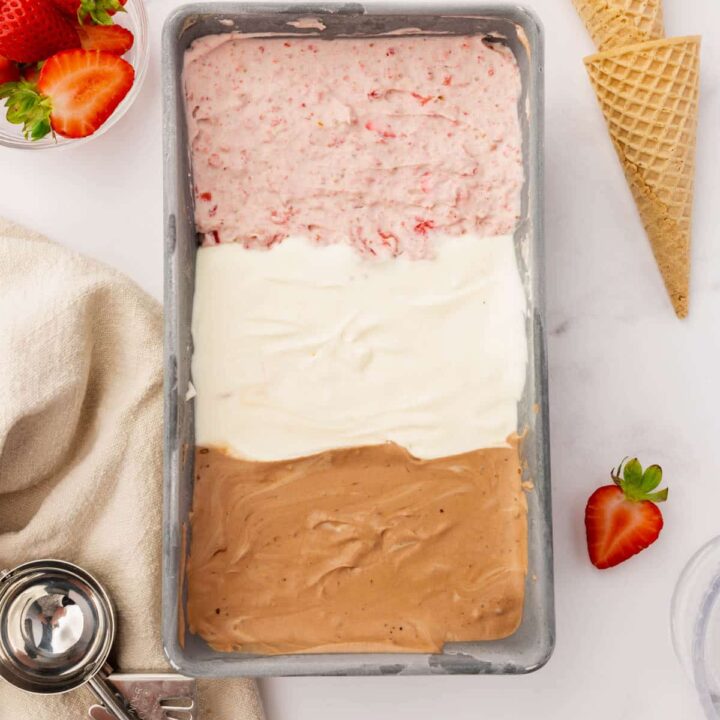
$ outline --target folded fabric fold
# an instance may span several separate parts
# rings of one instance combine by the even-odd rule
[[[167,670],[160,635],[160,598],[162,497],[162,307],[118,272],[0,219],[0,569],[35,558],[56,557],[78,563],[100,578],[114,597],[120,620],[114,663],[123,671]],[[0,680],[0,720],[22,720],[33,717],[76,720],[85,716],[93,698],[86,689],[55,697],[26,695]],[[255,682],[238,680],[200,685],[202,720],[239,720],[263,718]]]

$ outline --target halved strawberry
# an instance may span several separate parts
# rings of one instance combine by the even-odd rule
[[[124,6],[128,0],[51,0],[55,5],[66,14],[75,17],[80,24],[87,22],[99,25],[111,25],[113,22],[112,16],[118,12],[125,12]]]
[[[80,41],[72,23],[48,0],[0,0],[0,54],[13,61],[23,63],[30,63],[42,60],[62,50],[80,47]]]
[[[117,25],[102,26],[100,25],[82,25],[77,27],[77,31],[80,38],[82,48],[86,50],[97,50],[111,53],[117,55],[123,55],[131,49],[134,41],[134,35],[127,29]]]
[[[134,71],[131,65],[118,56],[98,51],[88,51],[80,49],[61,52],[48,59],[43,65],[37,84],[25,81],[0,85],[0,99],[6,98],[7,118],[11,123],[22,124],[25,138],[36,139],[43,137],[52,130],[66,137],[78,138],[92,134],[106,121],[131,88],[134,80]]]
[[[52,100],[51,127],[58,133],[66,137],[82,137],[92,134],[105,122],[132,87],[134,76],[133,67],[123,59],[111,54],[97,51],[73,50],[60,53],[46,61],[41,71],[37,89]]]
[[[20,77],[20,72],[17,64],[0,55],[0,84],[17,81]]]
[[[592,563],[601,570],[617,565],[646,548],[657,539],[663,526],[663,516],[656,503],[666,501],[669,490],[654,491],[662,482],[662,469],[657,465],[653,465],[644,470],[637,459],[632,459],[611,473],[614,484],[601,487],[592,494],[588,501],[585,512],[585,522],[589,555]]]

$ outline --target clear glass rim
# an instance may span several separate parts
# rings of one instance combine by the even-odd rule
[[[705,665],[706,637],[711,613],[720,601],[720,535],[708,541],[694,553],[681,572],[672,597],[671,606],[671,634],[674,650],[677,657],[695,688],[704,712],[708,720],[718,720],[719,714],[713,702]],[[688,617],[688,611],[692,613],[692,617]]]

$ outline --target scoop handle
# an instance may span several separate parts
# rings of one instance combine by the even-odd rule
[[[134,712],[121,698],[118,693],[108,681],[107,676],[104,671],[100,671],[88,681],[89,687],[106,708],[108,712],[118,720],[138,720],[137,716]]]

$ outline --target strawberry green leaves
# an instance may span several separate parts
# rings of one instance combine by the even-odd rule
[[[118,12],[126,12],[122,2],[119,0],[81,0],[77,12],[78,22],[82,25],[88,18],[93,24],[104,25],[109,25],[113,24],[113,20],[112,15]]]
[[[641,464],[636,457],[630,460],[621,462],[616,472],[619,477],[621,470],[624,481],[629,484],[638,485],[641,481],[643,473]],[[625,465],[623,469],[623,462],[625,462]]]
[[[662,483],[662,470],[660,466],[656,465],[652,465],[646,469],[643,475],[641,483],[641,488],[644,492],[648,493],[654,490]],[[667,489],[664,490],[665,495],[664,500],[667,496]]]
[[[23,133],[26,139],[38,140],[51,132],[50,116],[52,109],[52,104],[50,99],[38,92],[37,86],[33,83],[22,80],[17,82],[6,83],[0,86],[0,100],[4,99],[7,110],[7,119],[10,123],[23,125]]]
[[[648,500],[652,502],[664,502],[668,496],[668,489],[652,492],[662,483],[662,468],[658,465],[652,465],[644,470],[637,457],[630,460],[623,460],[616,470],[611,471],[611,476],[615,485],[621,488],[626,498],[632,501],[641,501]]]

